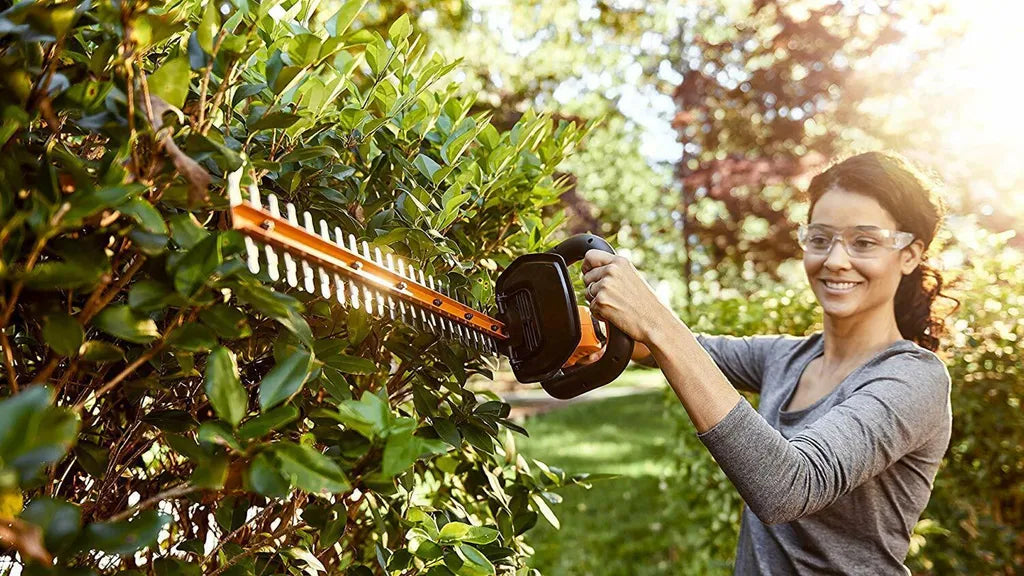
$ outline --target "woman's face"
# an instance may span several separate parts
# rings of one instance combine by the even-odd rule
[[[916,240],[904,250],[882,250],[878,256],[870,258],[851,257],[842,241],[835,241],[827,254],[804,253],[804,267],[813,291],[825,314],[835,319],[854,317],[884,306],[891,310],[896,291],[902,276],[914,270],[919,263],[923,244]],[[891,215],[872,197],[833,187],[821,196],[812,211],[809,225],[822,225],[837,229],[859,226],[869,226],[896,231],[900,228]]]

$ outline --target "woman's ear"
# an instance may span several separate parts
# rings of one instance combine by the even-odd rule
[[[903,275],[909,274],[915,270],[921,262],[924,249],[924,243],[920,240],[914,240],[911,244],[901,251],[901,271]]]

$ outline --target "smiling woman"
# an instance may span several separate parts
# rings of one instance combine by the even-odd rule
[[[737,574],[910,574],[905,565],[912,529],[930,499],[933,481],[951,434],[950,379],[944,363],[935,355],[941,325],[930,309],[941,288],[941,277],[923,263],[944,211],[926,180],[894,154],[866,153],[840,162],[812,180],[810,221],[801,234],[807,278],[822,309],[824,331],[806,337],[776,336],[732,337],[695,335],[661,303],[625,258],[590,251],[582,266],[593,313],[619,327],[644,346],[636,360],[648,350],[693,421],[701,439],[745,501],[735,569]],[[734,388],[761,394],[757,411]]]

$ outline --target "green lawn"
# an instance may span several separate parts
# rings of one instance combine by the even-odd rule
[[[695,553],[710,534],[687,513],[694,494],[683,496],[679,493],[700,488],[678,480],[669,451],[670,443],[681,441],[688,445],[696,441],[690,428],[678,424],[687,417],[679,404],[657,390],[637,395],[576,404],[528,419],[525,424],[531,438],[519,440],[521,453],[572,473],[583,472],[620,474],[618,478],[595,482],[590,490],[570,486],[560,492],[565,501],[553,508],[561,523],[560,531],[543,522],[527,534],[527,541],[537,550],[531,564],[548,576],[633,576],[720,573],[728,573],[731,567],[719,560],[708,564],[708,552]],[[723,542],[730,556],[733,543]],[[634,377],[650,379],[649,371]]]

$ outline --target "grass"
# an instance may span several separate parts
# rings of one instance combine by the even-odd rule
[[[559,492],[564,501],[554,508],[562,529],[556,530],[543,520],[527,534],[527,541],[536,551],[530,564],[547,576],[645,576],[694,573],[692,560],[686,552],[694,540],[694,531],[702,528],[688,523],[678,491],[689,488],[673,481],[674,467],[669,448],[681,432],[679,420],[687,418],[680,404],[667,399],[666,393],[655,390],[635,395],[575,404],[528,419],[525,424],[531,438],[518,440],[520,453],[572,473],[585,472],[619,474],[618,478],[595,482],[591,490],[571,486]],[[626,373],[620,380],[652,377],[648,370]]]

